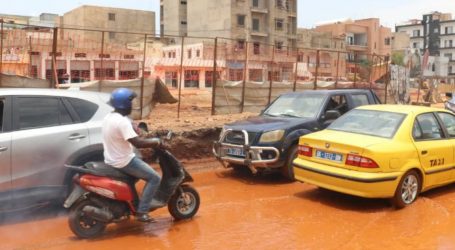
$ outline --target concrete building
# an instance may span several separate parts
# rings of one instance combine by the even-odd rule
[[[98,30],[106,30],[110,32],[105,32],[104,39],[105,41],[125,44],[126,43],[136,42],[144,37],[140,35],[123,34],[118,32],[145,33],[153,35],[155,34],[155,13],[151,11],[136,10],[130,9],[104,7],[85,5],[83,5],[66,13],[60,18],[60,28],[80,28]],[[80,31],[78,34],[81,40],[102,41],[102,32],[86,31]],[[64,36],[63,31],[61,35]]]
[[[335,79],[337,76],[339,79],[345,77],[346,57],[346,49],[344,37],[334,37],[330,32],[319,32],[312,29],[303,29],[299,28],[297,32],[298,39],[297,42],[297,47],[305,49],[300,53],[299,62],[305,63],[309,71],[314,75],[316,74],[317,51],[319,50],[319,60],[318,75],[319,77]]]
[[[403,52],[409,49],[410,49],[410,35],[404,32],[394,32],[392,35],[392,53],[395,52]]]
[[[296,47],[297,17],[297,0],[219,0],[215,1],[211,0],[161,0],[161,5],[160,22],[162,35],[169,36],[221,37],[232,39],[240,44],[246,42],[257,42],[257,46],[261,44],[271,44],[278,48],[285,47]]]
[[[323,24],[316,26],[315,30],[321,32],[328,32],[337,37],[345,37],[348,65],[347,65],[349,73],[353,73],[357,70],[354,62],[367,61],[372,61],[371,55],[375,54],[384,56],[388,58],[391,53],[391,37],[392,39],[391,29],[380,25],[380,20],[377,18],[370,18],[368,19],[339,21],[334,23]]]
[[[59,17],[57,14],[47,13],[43,13],[38,16],[22,16],[18,15],[0,14],[0,19],[4,19],[4,29],[9,29],[22,28],[28,25],[37,26],[48,28],[56,27],[59,21]]]
[[[437,74],[442,74],[446,72],[451,82],[455,82],[455,21],[449,13],[433,12],[428,14],[424,14],[421,20],[419,19],[414,19],[402,24],[396,25],[396,32],[400,33],[402,32],[408,34],[410,37],[410,47],[423,55],[427,48],[431,57],[447,57],[449,61],[441,59],[431,59],[436,62],[432,68],[434,68],[433,72],[440,72]],[[439,67],[444,67],[447,69],[439,69]],[[435,75],[435,73],[429,75]]]

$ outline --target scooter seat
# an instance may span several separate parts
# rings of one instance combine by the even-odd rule
[[[103,162],[89,162],[84,165],[86,169],[90,171],[90,173],[95,175],[109,177],[119,180],[124,181],[134,181],[137,179],[136,178],[126,174],[119,170]]]

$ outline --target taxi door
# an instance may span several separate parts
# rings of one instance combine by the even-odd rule
[[[455,166],[455,116],[451,113],[442,112],[438,112],[437,114],[437,118],[438,118],[442,126],[454,149],[454,160],[451,162],[452,166]],[[454,181],[455,179],[455,170],[452,170],[451,176],[451,180]]]
[[[443,184],[449,182],[452,178],[452,171],[454,156],[454,151],[453,142],[448,138],[447,138],[445,133],[439,122],[439,120],[434,113],[425,113],[416,117],[413,128],[413,136],[415,145],[419,155],[420,162],[426,176],[424,186],[427,187]]]

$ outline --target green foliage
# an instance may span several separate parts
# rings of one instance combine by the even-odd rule
[[[402,52],[393,52],[392,55],[392,64],[398,65],[400,66],[404,66],[404,53]]]

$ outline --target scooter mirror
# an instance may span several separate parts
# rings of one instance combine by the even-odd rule
[[[167,140],[171,140],[171,139],[173,135],[172,131],[169,131],[166,137]]]
[[[138,129],[142,130],[144,132],[149,132],[147,124],[144,122],[140,122],[138,125]]]

